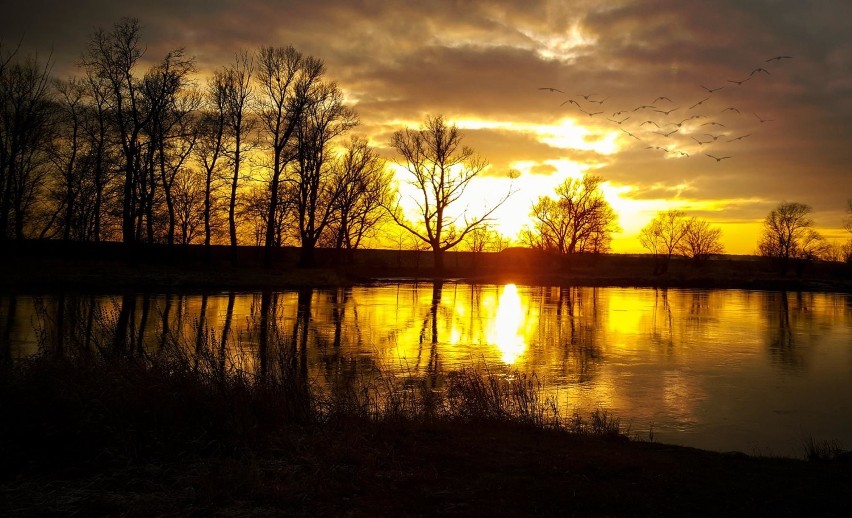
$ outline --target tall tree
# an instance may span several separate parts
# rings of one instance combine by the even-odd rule
[[[214,198],[214,192],[216,188],[217,173],[221,169],[227,145],[226,127],[228,115],[227,96],[228,84],[227,71],[216,71],[213,76],[208,82],[204,108],[199,115],[197,122],[199,126],[198,139],[195,149],[197,159],[203,170],[203,207],[204,245],[210,246],[212,238],[212,225]]]
[[[390,143],[402,157],[401,164],[409,174],[409,182],[416,192],[412,197],[419,219],[416,225],[409,223],[402,214],[400,197],[388,211],[396,223],[432,248],[434,268],[439,271],[444,270],[443,253],[460,243],[475,228],[489,220],[494,211],[507,200],[512,193],[511,186],[503,197],[478,215],[471,215],[465,210],[458,214],[452,214],[451,210],[462,197],[472,181],[486,169],[488,163],[476,154],[472,148],[462,145],[462,136],[455,125],[448,125],[442,116],[429,116],[419,130],[406,129],[395,132]]]
[[[28,56],[18,60],[15,52],[5,55],[0,47],[0,241],[10,238],[23,239],[32,208],[37,201],[45,179],[46,148],[50,138],[52,116],[55,112],[50,101],[50,61],[41,62],[37,56]]]
[[[232,174],[230,182],[230,189],[228,215],[229,234],[232,251],[232,260],[236,261],[236,247],[238,243],[237,237],[236,212],[237,193],[244,146],[244,136],[252,131],[253,119],[247,117],[248,106],[252,98],[252,78],[254,71],[254,62],[248,53],[243,51],[238,53],[233,64],[225,68],[221,79],[225,116],[225,124],[233,142],[230,154],[232,166]]]
[[[293,195],[292,206],[295,210],[301,249],[300,263],[304,266],[312,266],[314,259],[314,249],[322,234],[335,217],[339,216],[337,202],[343,186],[333,172],[333,163],[329,158],[331,141],[358,124],[355,113],[343,104],[343,96],[336,84],[331,82],[316,82],[308,93],[309,100],[305,105],[296,130],[297,160],[287,180]]]
[[[272,152],[268,192],[269,200],[266,221],[265,247],[270,248],[275,245],[275,225],[279,212],[282,176],[287,166],[297,158],[297,147],[295,141],[295,133],[298,128],[306,106],[310,101],[310,92],[315,83],[319,82],[324,70],[324,64],[319,60],[309,56],[305,56],[289,45],[288,47],[262,47],[257,55],[255,78],[258,86],[257,105],[257,114],[268,145]],[[271,259],[271,254],[267,253],[267,265]]]
[[[161,62],[147,73],[143,80],[143,99],[146,108],[148,121],[144,130],[148,137],[148,144],[145,165],[150,187],[147,208],[148,229],[152,227],[153,192],[158,183],[162,189],[168,217],[166,232],[166,242],[171,245],[174,241],[176,218],[172,189],[173,183],[178,171],[185,163],[196,141],[196,125],[190,120],[190,116],[197,108],[200,103],[200,97],[189,88],[190,75],[194,70],[194,59],[184,57],[183,49],[169,52]],[[149,241],[153,240],[152,232],[148,230]]]
[[[83,65],[91,75],[106,83],[108,87],[105,98],[110,121],[122,151],[123,184],[121,217],[122,239],[126,244],[137,241],[137,221],[141,216],[142,199],[139,187],[141,180],[141,157],[142,145],[141,134],[148,121],[148,114],[142,113],[142,90],[140,82],[135,76],[135,69],[143,54],[141,43],[141,25],[136,18],[124,18],[109,32],[99,28],[91,35],[87,52],[82,61]]]

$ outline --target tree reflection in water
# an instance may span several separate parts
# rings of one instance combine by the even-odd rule
[[[801,398],[822,394],[822,384],[833,383],[832,394],[848,385],[850,369],[836,369],[851,364],[848,343],[852,321],[852,297],[845,294],[556,287],[500,286],[435,282],[416,284],[249,293],[155,294],[129,292],[117,295],[66,294],[0,297],[0,361],[8,363],[39,350],[56,355],[83,354],[123,355],[148,359],[151,355],[180,353],[191,360],[190,367],[221,374],[237,370],[269,379],[287,379],[303,387],[313,384],[343,392],[379,385],[389,375],[419,393],[442,390],[448,373],[468,366],[485,367],[494,375],[536,374],[548,396],[556,392],[565,406],[601,403],[629,414],[636,409],[654,417],[658,432],[662,427],[658,415],[670,415],[675,427],[694,426],[710,408],[724,413],[733,403],[706,403],[733,387],[746,387],[762,399],[747,404],[766,409],[780,383],[771,376],[797,376]],[[784,409],[795,396],[784,392]]]

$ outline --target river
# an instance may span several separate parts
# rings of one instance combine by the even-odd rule
[[[168,293],[0,295],[0,353],[7,361],[33,354],[41,348],[119,346],[131,353],[176,346],[198,355],[205,351],[224,365],[253,371],[269,368],[268,336],[261,336],[259,323],[294,350],[307,376],[319,383],[383,375],[434,379],[436,388],[447,372],[470,366],[501,375],[534,374],[545,392],[555,398],[561,409],[587,412],[599,407],[619,417],[636,437],[714,450],[801,457],[804,437],[832,441],[849,450],[852,444],[852,294],[631,288],[567,288],[448,283],[393,283],[328,290],[318,289],[249,293]],[[81,342],[82,330],[94,331],[103,343]]]

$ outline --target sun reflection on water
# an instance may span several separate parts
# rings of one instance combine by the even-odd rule
[[[515,284],[507,284],[499,298],[498,307],[492,330],[489,336],[489,342],[495,344],[501,353],[501,360],[511,366],[525,352],[527,345],[520,331],[524,323],[520,297]]]

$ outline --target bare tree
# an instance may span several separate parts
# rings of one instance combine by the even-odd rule
[[[640,231],[639,239],[642,246],[654,255],[655,262],[654,273],[661,274],[667,271],[672,256],[679,250],[688,230],[689,223],[684,212],[677,210],[659,211],[653,220]]]
[[[115,25],[110,33],[98,28],[91,36],[87,53],[81,62],[90,74],[109,85],[105,94],[107,111],[121,147],[123,159],[122,222],[122,240],[128,244],[136,241],[137,220],[140,216],[140,173],[141,133],[148,120],[142,109],[142,89],[139,81],[133,74],[143,52],[140,41],[141,29],[138,19],[126,18]]]
[[[229,234],[231,247],[234,252],[238,243],[237,234],[236,214],[237,194],[244,147],[244,136],[250,133],[253,127],[252,119],[247,116],[248,106],[252,98],[252,79],[254,64],[248,53],[243,51],[237,54],[234,64],[227,66],[221,76],[222,91],[225,113],[225,124],[234,143],[229,152],[233,173],[230,180],[230,190],[228,211]],[[234,253],[231,258],[236,261],[236,254]]]
[[[845,215],[843,219],[843,227],[847,232],[852,233],[852,198],[847,201],[847,210]]]
[[[269,199],[266,222],[266,231],[264,246],[271,247],[275,244],[275,221],[279,216],[279,211],[282,176],[287,166],[297,158],[297,147],[295,141],[295,133],[299,126],[306,106],[310,101],[310,92],[315,83],[319,81],[324,71],[324,64],[319,60],[309,56],[305,56],[289,45],[288,47],[264,47],[258,52],[255,77],[258,85],[257,112],[268,145],[272,152],[268,193]],[[267,255],[267,261],[271,259],[271,255]]]
[[[210,246],[212,235],[212,211],[214,203],[214,192],[216,188],[217,173],[221,168],[227,140],[226,131],[227,107],[226,97],[227,87],[227,74],[218,70],[208,82],[205,108],[198,117],[199,132],[195,152],[198,161],[202,167],[204,176],[203,199],[204,240],[205,246]]]
[[[47,156],[46,149],[50,140],[51,118],[54,113],[50,100],[50,61],[41,62],[36,55],[17,60],[16,51],[4,56],[0,47],[0,241],[9,238],[23,239],[29,217],[45,181]]]
[[[329,158],[331,142],[357,124],[355,112],[344,105],[342,93],[335,83],[318,81],[312,86],[307,94],[309,99],[304,107],[296,129],[297,157],[295,166],[287,179],[293,197],[291,201],[295,212],[301,248],[300,264],[307,267],[313,264],[315,247],[323,232],[337,215],[337,202],[343,186],[335,175]]]
[[[532,206],[531,213],[533,228],[526,233],[527,241],[535,247],[567,254],[578,252],[602,252],[608,249],[612,233],[618,230],[616,213],[604,197],[600,187],[603,180],[598,176],[586,174],[580,179],[569,178],[555,189],[556,199],[544,195]]]
[[[724,253],[724,248],[721,242],[721,229],[717,227],[711,227],[709,223],[705,220],[691,217],[686,224],[686,231],[682,241],[678,244],[677,251],[681,254],[691,258],[697,262],[701,261],[712,255]]]
[[[778,260],[781,266],[782,271],[785,271],[791,259],[804,259],[813,258],[817,253],[823,242],[822,238],[813,228],[814,222],[810,215],[812,211],[810,206],[796,202],[782,202],[766,216],[763,226],[763,230],[758,245],[758,250],[761,255]]]
[[[330,245],[339,250],[343,249],[350,250],[358,248],[364,238],[370,236],[387,216],[387,212],[382,208],[390,202],[392,194],[391,188],[392,180],[391,174],[385,168],[385,162],[369,144],[366,139],[354,137],[346,144],[344,154],[339,157],[334,166],[335,181],[340,187],[335,207],[336,217],[330,224]]]
[[[80,166],[81,158],[85,152],[83,148],[85,144],[83,132],[85,104],[85,84],[74,78],[66,80],[58,80],[54,83],[57,96],[56,106],[57,112],[55,124],[62,129],[57,131],[50,147],[50,155],[55,173],[53,196],[55,203],[55,209],[50,227],[54,219],[59,218],[59,233],[64,241],[85,234],[79,227],[81,220],[77,215],[79,211],[80,197],[84,188],[83,170]],[[46,227],[42,233],[46,234],[50,231]]]
[[[210,244],[208,240],[210,228],[210,223],[207,211],[208,193],[205,173],[184,167],[180,169],[175,177],[172,190],[176,227],[176,241],[180,244],[189,244],[195,241],[199,236],[203,236],[206,244]]]
[[[471,252],[478,253],[489,251],[498,252],[502,250],[506,247],[507,241],[491,223],[485,223],[472,230],[465,240],[467,247]]]
[[[433,252],[433,263],[436,270],[443,270],[443,253],[458,244],[475,228],[489,220],[494,211],[507,200],[512,193],[511,186],[497,203],[485,208],[481,215],[471,215],[464,211],[456,215],[451,214],[449,209],[459,201],[473,180],[486,169],[487,163],[470,148],[461,144],[462,137],[455,125],[449,126],[441,116],[427,118],[420,130],[405,129],[395,132],[390,143],[404,159],[401,164],[409,174],[410,183],[417,192],[413,198],[420,219],[416,225],[407,222],[402,214],[400,198],[388,211],[396,223],[430,246]]]
[[[176,219],[172,188],[175,176],[189,156],[197,138],[196,127],[190,116],[200,105],[200,97],[194,90],[190,90],[189,76],[194,70],[194,59],[184,57],[183,50],[175,50],[168,53],[161,63],[147,73],[142,81],[143,99],[148,121],[142,132],[147,133],[148,141],[144,164],[150,188],[146,190],[144,181],[141,189],[149,195],[145,198],[148,234],[148,240],[153,241],[152,225],[154,192],[158,184],[162,189],[167,212],[166,242],[173,245]]]

